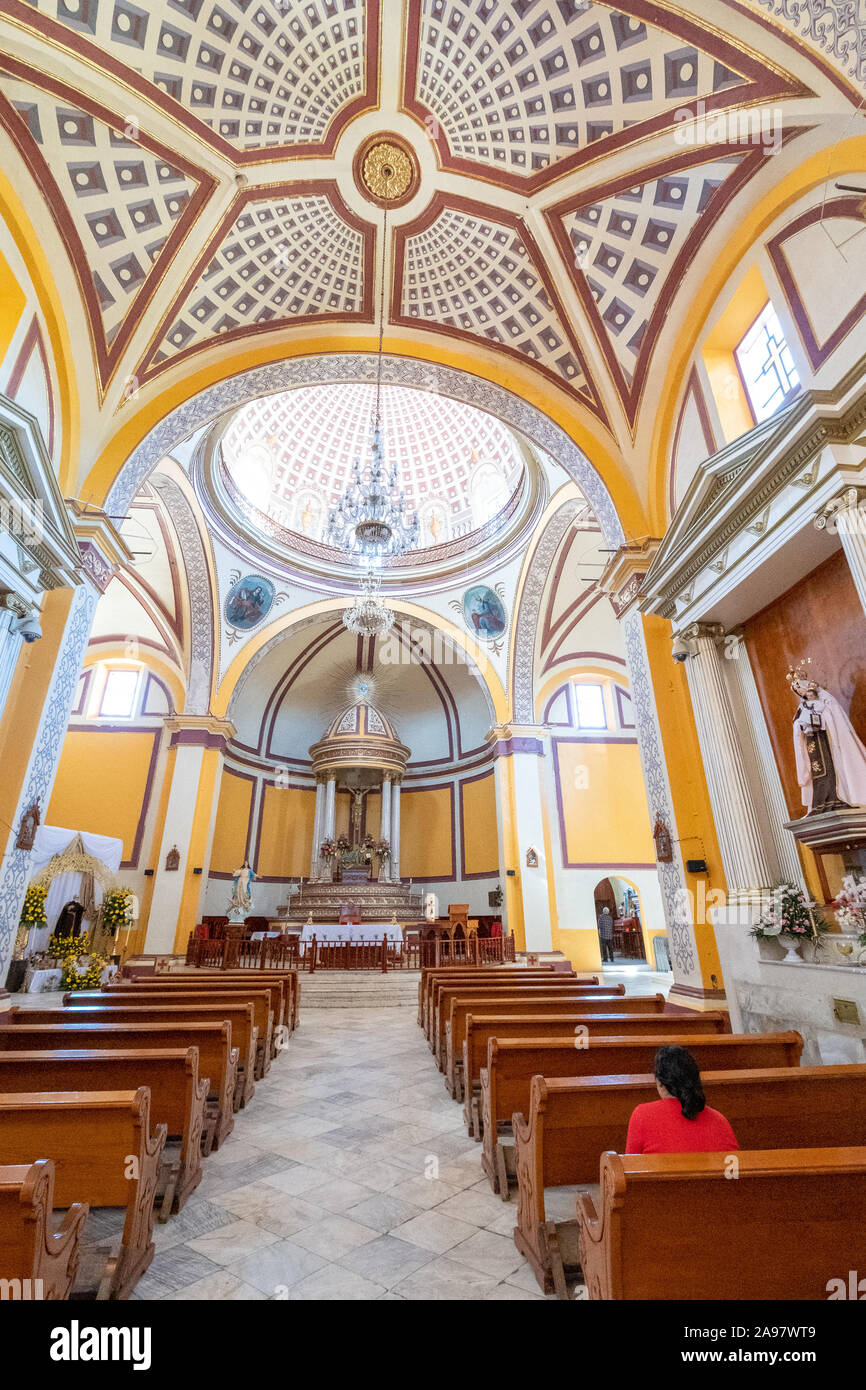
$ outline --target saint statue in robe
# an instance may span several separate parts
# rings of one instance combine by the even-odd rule
[[[252,910],[252,885],[256,877],[246,857],[240,868],[235,871],[232,877],[233,883],[233,891],[231,900],[229,904],[229,913],[233,920],[237,920],[237,915],[244,916],[249,914]]]
[[[845,711],[833,695],[811,678],[799,675],[791,681],[791,688],[800,700],[793,724],[793,732],[797,775],[807,816],[866,805],[866,748],[855,732]]]
[[[65,904],[60,913],[54,929],[54,934],[59,937],[67,937],[76,938],[80,935],[84,906],[76,897]]]

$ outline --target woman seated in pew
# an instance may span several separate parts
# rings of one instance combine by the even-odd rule
[[[698,1065],[689,1051],[681,1046],[663,1046],[655,1053],[654,1072],[660,1100],[637,1105],[629,1121],[625,1151],[629,1154],[725,1152],[738,1149],[738,1143],[729,1122],[723,1115],[706,1104]]]

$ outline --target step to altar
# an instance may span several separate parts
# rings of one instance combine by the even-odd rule
[[[302,974],[300,983],[301,995],[301,1018],[304,1011],[311,1008],[417,1008],[420,971],[393,971],[386,975],[376,972],[326,970]]]

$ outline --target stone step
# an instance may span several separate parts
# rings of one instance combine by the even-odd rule
[[[402,972],[385,975],[377,972],[343,971],[317,971],[312,974],[303,972],[301,976],[301,1015],[306,1008],[358,1008],[417,1007],[419,972]]]

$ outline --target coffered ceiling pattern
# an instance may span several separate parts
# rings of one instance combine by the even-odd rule
[[[417,351],[442,334],[490,360],[523,364],[624,438],[633,437],[661,327],[689,313],[685,277],[699,275],[699,253],[724,212],[748,207],[752,177],[771,170],[752,144],[683,147],[682,126],[700,115],[797,104],[798,123],[786,120],[786,146],[839,104],[839,70],[764,5],[708,0],[706,21],[679,6],[635,0],[620,7],[583,0],[166,0],[0,0],[0,121],[8,174],[37,227],[53,218],[70,266],[55,269],[81,295],[93,342],[95,400],[112,412],[124,408],[124,381],[142,384],[200,359],[231,362],[230,344],[268,333],[299,342],[324,322],[376,332],[378,267],[386,268],[386,318]],[[356,181],[357,161],[376,130],[403,141],[417,170],[417,186],[405,206],[395,207],[383,239],[383,213]]]

